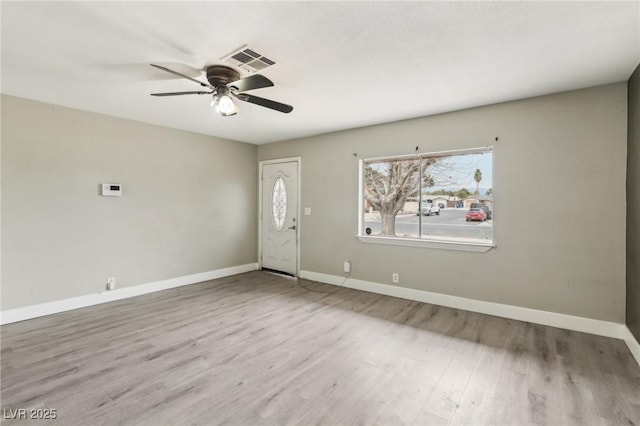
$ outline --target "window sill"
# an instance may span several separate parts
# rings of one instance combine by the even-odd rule
[[[425,239],[415,239],[392,237],[369,236],[357,235],[358,240],[363,243],[415,247],[460,251],[475,252],[486,252],[497,246],[491,241],[484,241],[444,238],[440,240],[435,238]]]

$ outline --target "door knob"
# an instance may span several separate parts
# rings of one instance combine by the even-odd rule
[[[296,230],[296,226],[294,225],[288,228],[288,229],[292,230]]]

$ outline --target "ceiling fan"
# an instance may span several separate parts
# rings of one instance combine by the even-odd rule
[[[190,80],[207,89],[200,91],[157,93],[151,93],[152,96],[208,95],[213,95],[211,105],[223,116],[229,116],[237,114],[238,110],[232,98],[247,102],[285,113],[289,113],[293,110],[292,106],[268,99],[244,93],[251,90],[274,86],[272,81],[260,74],[255,74],[241,79],[239,72],[230,67],[223,65],[214,65],[206,67],[207,83],[201,81],[159,65],[149,64],[154,67]]]

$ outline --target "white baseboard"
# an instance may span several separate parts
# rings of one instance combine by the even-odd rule
[[[640,366],[640,344],[628,327],[624,326],[624,333],[623,338],[629,349],[632,354]]]
[[[256,270],[258,269],[258,263],[250,263],[216,270],[168,279],[124,288],[55,301],[8,310],[0,312],[0,324],[7,324],[34,318],[58,313],[108,302],[146,294],[173,288]]]
[[[628,328],[623,324],[532,309],[448,295],[372,282],[348,278],[345,282],[344,277],[337,276],[308,271],[300,271],[301,278],[340,286],[344,282],[344,287],[411,300],[459,309],[512,319],[587,333],[626,340],[624,330]]]

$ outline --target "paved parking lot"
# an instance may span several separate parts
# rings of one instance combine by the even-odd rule
[[[396,235],[417,238],[419,226],[421,218],[422,224],[422,236],[449,236],[453,237],[483,239],[492,240],[492,219],[485,222],[466,222],[465,215],[468,209],[442,209],[440,215],[424,216],[420,217],[414,214],[408,215],[398,215],[396,218]],[[376,212],[365,216],[365,228],[368,227],[372,229],[372,235],[379,235],[381,228],[381,224],[379,216]]]

